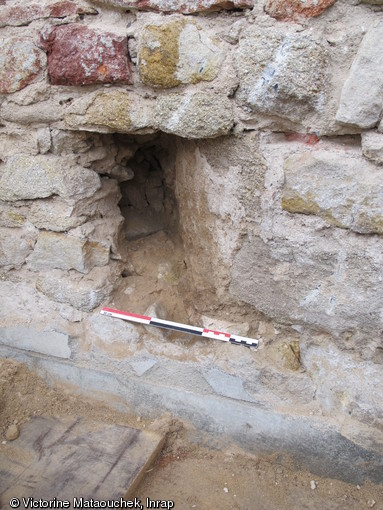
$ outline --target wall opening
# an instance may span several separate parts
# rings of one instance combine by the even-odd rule
[[[95,135],[98,140],[99,148],[93,147],[86,157],[91,159],[98,154],[102,159],[93,160],[89,167],[96,171],[105,179],[114,179],[118,181],[121,196],[118,205],[122,217],[119,229],[117,251],[111,256],[121,260],[121,270],[118,284],[111,297],[115,307],[135,313],[149,313],[154,316],[181,321],[188,321],[188,315],[185,309],[184,300],[185,291],[188,287],[185,283],[187,266],[179,226],[179,217],[175,189],[175,172],[176,142],[175,137],[161,134],[134,136],[118,134],[111,135]]]

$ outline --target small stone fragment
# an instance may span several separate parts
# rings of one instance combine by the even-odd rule
[[[310,486],[312,490],[315,490],[317,486],[316,482],[313,480],[310,481]]]
[[[17,439],[19,436],[19,427],[15,424],[13,424],[9,426],[6,431],[5,436],[8,441],[12,441]]]
[[[367,503],[367,505],[369,508],[373,508],[375,506],[376,502],[374,499],[369,499]]]
[[[362,133],[362,151],[364,156],[374,162],[378,164],[383,164],[383,134],[373,131],[370,131]]]
[[[229,491],[227,487],[223,487],[225,488],[223,489],[225,493],[228,493]]]

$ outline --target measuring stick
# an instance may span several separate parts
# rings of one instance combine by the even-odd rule
[[[238,345],[243,345],[256,348],[258,347],[258,340],[213,330],[186,325],[184,324],[136,314],[104,307],[100,313],[103,315],[148,325],[182,332],[204,337],[223,341]]]

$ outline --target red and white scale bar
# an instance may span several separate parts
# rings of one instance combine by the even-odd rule
[[[100,313],[103,315],[139,323],[158,327],[182,332],[204,337],[223,341],[238,345],[244,345],[248,347],[258,347],[258,340],[222,332],[212,330],[205,328],[201,328],[151,317],[144,316],[114,309],[103,307]]]

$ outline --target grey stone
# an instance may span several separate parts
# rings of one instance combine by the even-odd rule
[[[66,303],[78,310],[89,312],[104,302],[109,296],[117,284],[119,275],[118,267],[109,265],[105,267],[95,267],[86,275],[73,272],[66,272],[58,270],[40,273],[36,283],[36,288],[50,299],[62,303]]]
[[[234,121],[231,102],[225,95],[218,93],[208,91],[202,92],[173,93],[165,96],[160,96],[157,100],[154,116],[157,120],[157,125],[160,130],[180,136],[184,138],[214,138],[228,133],[233,126]]]
[[[63,107],[56,102],[52,101],[42,101],[36,104],[24,105],[18,105],[11,101],[6,101],[1,107],[1,115],[2,119],[12,122],[22,124],[27,126],[35,124],[48,124],[59,121],[63,115]]]
[[[60,269],[67,270],[74,269],[82,273],[88,273],[94,266],[105,266],[109,261],[109,248],[99,243],[68,235],[50,232],[41,232],[38,239],[33,252],[28,260],[30,268],[34,271],[53,269]]]
[[[36,138],[36,133],[30,129],[14,129],[11,135],[7,128],[0,129],[0,158],[3,162],[9,157],[19,153],[34,154],[38,153]],[[0,113],[0,119],[1,117],[1,111]]]
[[[204,327],[210,329],[218,331],[227,332],[232,334],[236,334],[242,336],[247,336],[249,332],[249,326],[248,322],[236,323],[229,321],[215,318],[204,315],[200,318],[202,318],[202,322]]]
[[[4,327],[0,328],[0,343],[7,345],[13,348],[25,350],[65,359],[69,359],[71,355],[71,351],[69,345],[69,338],[67,334],[54,331],[44,330],[39,331],[25,326],[16,326],[12,327]]]
[[[380,120],[383,104],[383,24],[382,21],[369,29],[361,44],[355,59],[352,64],[349,75],[343,87],[339,107],[335,118],[340,122],[346,124],[356,125],[363,129],[374,127]]]
[[[310,342],[303,346],[302,356],[304,360],[305,366],[316,387],[316,397],[320,402],[323,413],[327,416],[337,413],[340,408],[363,424],[378,427],[383,426],[383,394],[374,390],[383,384],[383,373],[380,365],[354,358],[351,353],[344,353],[333,344],[328,343],[319,337],[315,343]],[[373,400],[369,397],[374,394]]]
[[[122,360],[125,364],[127,359],[133,356],[142,345],[142,331],[138,325],[122,320],[106,316],[99,313],[94,313],[90,318],[87,328],[87,339],[91,348],[93,355],[97,359],[103,358],[105,363],[115,360]]]
[[[116,215],[114,216],[92,219],[70,231],[71,236],[77,237],[81,240],[85,240],[89,241],[89,248],[95,247],[94,254],[97,258],[101,257],[102,262],[105,258],[103,255],[110,252],[112,258],[121,259],[121,255],[119,249],[119,242],[120,234],[124,220],[117,207]],[[96,265],[104,265],[104,263],[97,263]]]
[[[324,99],[324,92],[327,64],[327,55],[323,44],[305,33],[286,32],[281,29],[265,29],[255,26],[249,28],[241,34],[236,60],[236,65],[240,83],[235,99],[242,105],[248,107],[255,112],[260,112],[294,120],[302,120],[307,113],[311,111],[320,110]]]
[[[243,385],[243,381],[239,376],[231,375],[216,369],[211,369],[204,373],[204,377],[209,384],[215,392],[219,395],[239,400],[247,401],[251,402],[254,401],[250,395],[244,390]]]
[[[0,200],[13,201],[38,198],[45,198],[57,194],[65,198],[91,196],[101,187],[100,178],[95,172],[70,163],[70,161],[55,156],[41,155],[36,156],[19,155],[8,158],[7,162],[0,169],[1,174],[0,181]]]
[[[155,358],[148,357],[145,357],[141,358],[130,360],[130,364],[132,367],[137,376],[141,377],[143,375],[156,365],[157,361]]]
[[[91,146],[92,142],[92,138],[90,134],[83,132],[75,132],[55,129],[51,129],[51,134],[52,148],[51,150],[53,154],[66,154],[81,153],[87,151]]]
[[[8,269],[22,266],[25,262],[27,257],[32,251],[38,235],[38,231],[32,227],[26,226],[27,227],[20,228],[16,230],[12,228],[0,228],[0,266],[6,266]]]
[[[25,224],[26,221],[27,211],[25,207],[15,207],[5,202],[0,201],[0,227],[16,228],[21,227]]]
[[[382,242],[380,236],[353,236],[350,240],[350,233],[339,229],[330,229],[314,232],[309,228],[285,219],[280,226],[280,234],[266,243],[262,239],[255,237],[245,242],[235,257],[231,273],[230,293],[234,297],[252,305],[256,309],[277,322],[292,325],[303,325],[335,335],[350,333],[356,339],[348,341],[348,349],[353,344],[359,351],[357,334],[367,335],[368,339],[379,334],[383,321],[380,303],[383,298],[383,289],[381,283],[383,273],[380,265],[382,260]]]
[[[347,228],[359,233],[370,234],[376,233],[383,235],[383,187],[381,171],[374,166],[362,159],[346,153],[340,154],[335,152],[323,151],[308,153],[298,153],[287,158],[284,164],[285,182],[282,198],[282,208],[292,213],[314,214],[323,218],[329,223],[342,228]]]
[[[46,154],[51,148],[51,138],[50,129],[49,127],[47,128],[41,128],[37,130],[37,143],[39,151],[42,154]]]
[[[101,183],[102,187],[91,196],[75,200],[66,199],[56,196],[42,200],[34,200],[29,210],[26,214],[29,221],[38,228],[60,232],[75,228],[81,225],[91,218],[101,218],[116,217],[120,216],[120,211],[117,205],[121,197],[118,185],[116,181],[112,179],[102,178]]]
[[[361,3],[364,3],[372,5],[383,5],[383,0],[360,0]]]
[[[364,156],[373,161],[379,164],[383,164],[383,134],[373,131],[370,131],[362,133],[362,149]]]
[[[34,200],[27,214],[28,220],[37,228],[59,232],[65,232],[82,224],[88,219],[87,215],[78,215],[74,214],[74,206],[66,201],[57,196],[42,200]]]

